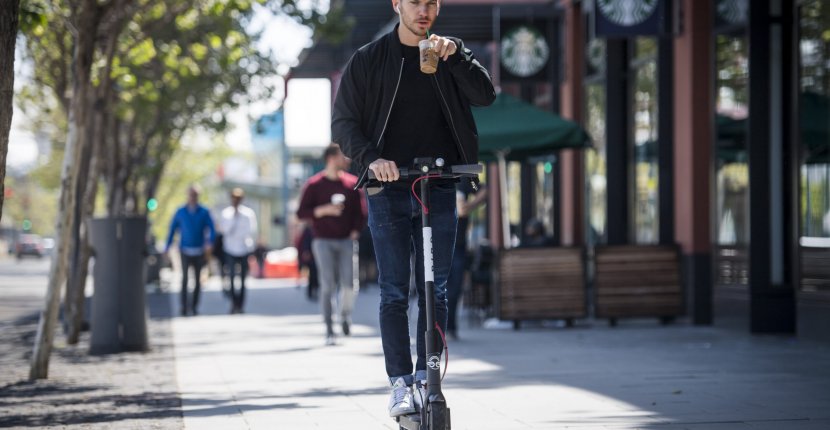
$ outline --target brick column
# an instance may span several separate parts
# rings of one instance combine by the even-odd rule
[[[584,33],[583,16],[580,6],[572,0],[561,0],[560,4],[564,9],[563,45],[565,49],[564,56],[563,78],[560,90],[561,97],[560,104],[561,116],[579,123],[583,121],[583,75],[584,53]],[[584,206],[584,159],[582,150],[567,149],[559,152],[560,173],[558,186],[561,199],[561,208],[558,218],[560,226],[562,245],[580,245],[584,243],[584,225],[585,221]]]
[[[680,0],[681,13],[680,32],[674,39],[674,140],[675,144],[674,165],[674,184],[675,238],[682,248],[683,281],[694,324],[712,324],[712,275],[711,250],[712,220],[711,207],[713,194],[712,189],[712,152],[714,129],[714,120],[712,16],[712,0]]]

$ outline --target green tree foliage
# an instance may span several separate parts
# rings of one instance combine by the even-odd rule
[[[259,36],[245,31],[257,4],[275,13],[286,15],[313,29],[315,40],[343,40],[353,22],[345,17],[341,2],[335,0],[328,11],[322,11],[314,1],[310,8],[301,8],[294,0],[136,0],[134,9],[127,10],[120,18],[125,20],[112,52],[108,53],[105,46],[98,46],[92,72],[92,83],[98,90],[97,110],[112,116],[103,118],[98,133],[106,135],[97,153],[101,159],[100,170],[106,185],[107,213],[141,212],[146,208],[140,203],[155,194],[164,167],[178,148],[185,132],[196,127],[220,134],[228,128],[227,114],[240,105],[271,96],[272,91],[265,78],[276,74],[276,65],[254,49]],[[66,0],[23,0],[21,26],[27,36],[25,52],[34,65],[33,72],[34,83],[19,93],[19,103],[33,120],[32,128],[46,134],[53,143],[53,154],[60,155],[66,139],[66,119],[72,94],[70,75],[74,39],[69,22],[70,10]],[[59,158],[51,157],[54,162],[39,168],[35,175],[47,187],[58,185]],[[99,35],[101,39],[113,32],[113,22],[105,22]]]
[[[249,96],[249,88],[261,85],[264,77],[275,74],[274,65],[254,48],[257,36],[246,33],[245,27],[252,15],[252,1],[205,1],[197,2],[168,0],[148,2],[147,10],[130,23],[119,42],[118,51],[113,58],[111,74],[117,94],[115,102],[119,125],[117,135],[125,137],[119,140],[112,139],[109,146],[119,157],[107,163],[110,172],[108,182],[113,188],[122,185],[130,189],[124,196],[141,203],[154,195],[164,166],[178,148],[185,131],[196,128],[220,133],[228,127],[227,115],[241,104],[250,102],[252,98],[271,96],[271,87]],[[115,211],[124,203],[110,191],[110,211]],[[141,211],[145,206],[136,204],[136,210]]]
[[[299,23],[310,28],[313,32],[314,41],[327,41],[333,44],[341,43],[348,37],[355,22],[354,18],[346,14],[343,0],[330,0],[328,9],[324,10],[321,6],[322,2],[318,0],[307,1],[287,0],[258,0],[259,3],[265,6],[275,14],[289,16]],[[312,7],[302,7],[301,4],[306,5],[310,3]]]

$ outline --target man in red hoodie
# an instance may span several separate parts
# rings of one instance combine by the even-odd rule
[[[350,164],[350,160],[344,156],[338,145],[332,144],[324,151],[325,169],[309,178],[302,193],[297,214],[298,218],[310,221],[313,234],[312,250],[319,275],[321,308],[326,326],[326,345],[332,345],[336,342],[333,327],[333,295],[339,286],[340,291],[339,310],[343,335],[350,335],[351,316],[355,295],[359,288],[359,283],[356,270],[358,255],[357,241],[365,223],[365,206],[360,192],[354,189],[358,179],[346,171]]]

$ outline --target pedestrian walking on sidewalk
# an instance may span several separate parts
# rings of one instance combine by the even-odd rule
[[[244,191],[240,188],[234,188],[231,192],[230,197],[231,205],[225,208],[221,213],[220,226],[223,236],[223,253],[225,257],[225,265],[229,279],[230,289],[230,297],[232,302],[230,314],[243,313],[245,297],[245,284],[249,269],[248,258],[254,252],[257,229],[256,213],[250,208],[241,204],[244,197]],[[235,278],[239,275],[239,290],[235,288]]]
[[[360,180],[357,186],[363,186],[369,168],[380,181],[389,183],[382,188],[367,190],[368,219],[376,254],[381,293],[380,324],[387,376],[392,386],[388,413],[394,417],[414,412],[412,384],[426,380],[424,271],[416,270],[419,308],[417,327],[417,360],[413,374],[407,311],[410,273],[410,253],[415,252],[419,269],[423,267],[423,250],[420,205],[410,192],[410,184],[399,183],[399,167],[411,167],[416,157],[443,158],[446,165],[477,163],[478,148],[477,133],[470,105],[487,106],[495,100],[495,91],[488,73],[461,40],[428,33],[440,11],[441,0],[391,1],[400,21],[391,32],[359,49],[351,58],[342,75],[333,109],[332,137],[359,166]],[[442,331],[446,329],[447,317],[446,284],[451,262],[456,231],[455,184],[450,182],[431,181],[430,198],[436,319]],[[439,60],[437,66],[421,69],[418,43],[428,39]],[[425,54],[424,59],[436,57]]]
[[[350,335],[351,317],[355,295],[359,289],[358,270],[356,269],[358,256],[358,240],[365,221],[365,207],[360,193],[355,190],[357,178],[347,172],[350,162],[343,154],[338,145],[332,144],[324,152],[325,169],[308,179],[302,194],[297,214],[298,218],[309,221],[313,232],[312,252],[317,268],[320,287],[319,295],[322,313],[326,328],[326,345],[332,345],[336,342],[333,326],[333,300],[339,287],[339,313],[343,335]]]
[[[212,244],[215,239],[215,231],[213,222],[209,212],[206,208],[198,203],[200,188],[196,185],[191,185],[188,189],[187,204],[179,208],[172,218],[164,253],[168,254],[176,233],[179,232],[179,248],[182,265],[181,304],[181,315],[186,316],[189,312],[197,316],[201,284],[201,272],[206,262],[206,254],[210,253]],[[193,276],[195,285],[191,303],[188,303],[188,271],[193,268]]]

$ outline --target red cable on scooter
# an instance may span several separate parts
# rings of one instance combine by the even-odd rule
[[[445,358],[444,371],[441,377],[441,381],[442,383],[446,374],[448,366],[449,359],[448,346],[444,333],[437,322],[435,322],[435,326],[439,333],[442,339],[443,345],[444,343]]]
[[[441,175],[424,175],[414,180],[411,189],[413,195],[419,203],[425,214],[429,214],[429,209],[424,205],[422,201],[417,194],[415,188],[416,184],[420,181],[424,179],[433,178],[441,178]]]

